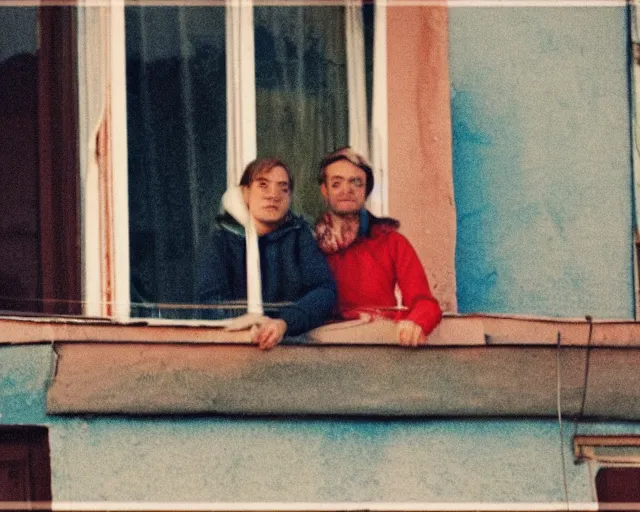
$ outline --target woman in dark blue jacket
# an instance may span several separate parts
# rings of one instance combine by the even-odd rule
[[[328,266],[314,239],[309,223],[289,210],[293,185],[291,173],[284,163],[275,159],[255,160],[247,166],[240,181],[242,197],[258,236],[262,297],[266,303],[284,303],[266,314],[270,317],[260,324],[252,339],[263,349],[271,348],[280,342],[284,335],[297,335],[321,325],[331,314],[336,301],[336,288]],[[245,228],[246,221],[233,211],[236,218],[229,214],[217,218],[210,238],[203,248],[199,265],[199,285],[198,294],[201,302],[207,304],[220,304],[230,301],[247,299],[247,278]]]

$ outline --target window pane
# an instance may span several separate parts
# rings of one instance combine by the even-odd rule
[[[366,89],[367,99],[367,126],[371,126],[372,116],[373,75],[373,56],[374,38],[375,16],[375,4],[372,2],[362,4],[363,28],[363,32],[365,56]]]
[[[135,303],[191,303],[195,301],[195,264],[199,241],[209,230],[212,220],[218,212],[220,198],[226,187],[226,128],[225,19],[224,7],[146,7],[125,8],[127,64],[127,95],[131,278],[132,316],[146,316],[155,314],[153,310]],[[163,316],[189,317],[188,312],[163,311]]]
[[[306,6],[286,7],[262,6],[254,8],[255,39],[257,145],[258,156],[279,156],[291,167],[296,183],[293,208],[312,220],[321,212],[322,204],[316,179],[318,162],[327,152],[348,143],[348,103],[344,8],[331,6],[313,7]]]
[[[37,8],[29,7],[0,8],[0,170],[0,190],[4,191],[0,204],[0,245],[3,249],[0,259],[0,309],[53,313],[81,313],[78,195],[77,136],[77,110],[75,34],[71,28],[74,22],[74,10],[69,7],[54,6]]]
[[[39,245],[38,156],[38,65],[36,32],[37,28],[36,8],[32,7],[1,7],[0,12],[0,167],[0,190],[4,191],[0,204],[0,258],[0,310],[40,311],[41,284],[39,265],[40,252]]]

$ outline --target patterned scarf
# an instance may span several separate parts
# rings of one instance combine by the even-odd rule
[[[362,230],[361,228],[366,222],[366,212],[364,209],[359,216],[355,216],[345,217],[339,226],[334,223],[332,217],[329,212],[324,213],[315,225],[315,230],[316,240],[321,251],[325,254],[332,254],[348,247],[354,242]]]

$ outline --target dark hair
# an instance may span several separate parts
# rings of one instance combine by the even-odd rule
[[[374,185],[374,179],[371,165],[366,158],[349,146],[345,146],[330,153],[324,157],[320,163],[320,171],[318,179],[318,183],[321,184],[325,182],[326,178],[326,167],[335,162],[341,160],[346,160],[358,167],[365,172],[366,178],[366,197],[368,197],[372,190]]]
[[[294,181],[293,176],[288,166],[282,161],[276,158],[263,158],[261,159],[255,159],[246,166],[241,177],[240,182],[240,186],[250,186],[253,181],[262,173],[267,172],[276,167],[282,167],[285,171],[287,175],[289,183],[289,190],[292,194],[294,187]]]

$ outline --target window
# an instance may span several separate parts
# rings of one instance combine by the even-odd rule
[[[227,185],[227,142],[225,22],[225,6],[211,7],[125,7],[128,159],[129,224],[132,316],[147,316],[151,314],[172,314],[157,307],[150,309],[150,303],[194,303],[195,260],[199,239],[205,235],[219,208],[219,200]],[[189,311],[175,310],[178,317]]]
[[[126,83],[126,130],[114,129],[113,158],[121,161],[114,169],[112,254],[85,258],[88,276],[112,273],[114,285],[108,289],[87,289],[86,298],[90,313],[178,318],[190,318],[190,304],[196,303],[195,264],[199,241],[206,235],[214,218],[220,212],[219,199],[229,183],[237,184],[244,165],[257,156],[277,155],[292,167],[297,184],[293,208],[313,222],[321,207],[317,186],[317,165],[322,156],[336,147],[351,144],[368,153],[368,120],[371,116],[373,61],[373,6],[248,6],[231,2],[224,6],[131,6],[111,11],[112,80]],[[85,225],[85,238],[93,237],[90,220]],[[112,50],[120,45],[123,31],[125,43],[119,54]],[[88,209],[92,198],[84,197]],[[99,305],[113,302],[114,308]],[[103,261],[112,262],[106,270]]]
[[[599,510],[637,510],[640,506],[640,437],[631,435],[619,436],[575,436],[574,441],[574,453],[578,460],[587,462],[594,477],[594,489],[599,505]]]
[[[38,68],[37,41],[36,37],[37,17],[35,8],[5,9],[6,21],[3,32],[9,37],[0,40],[0,165],[4,172],[0,173],[0,187],[8,192],[0,206],[0,238],[5,249],[0,257],[0,310],[38,311],[41,283],[35,278],[39,275],[38,208],[38,156],[37,151],[38,135],[37,72]],[[20,160],[13,157],[21,147],[29,148]]]
[[[0,243],[4,249],[0,258],[0,310],[54,313],[80,313],[81,273],[79,244],[80,220],[78,212],[77,110],[76,76],[72,9],[65,7],[2,7],[2,36],[0,42],[0,186],[4,193],[0,206]]]
[[[395,55],[410,49],[417,56],[431,40],[415,32],[436,8],[387,10],[368,3],[317,7],[231,1],[211,7],[158,7],[115,4],[67,7],[13,8],[43,23],[43,11],[54,13],[51,33],[59,44],[48,46],[62,49],[51,67],[59,75],[50,79],[51,142],[57,159],[47,177],[58,182],[33,189],[57,198],[37,220],[50,223],[49,234],[40,236],[39,225],[32,231],[33,256],[12,259],[24,267],[18,273],[40,281],[24,296],[36,303],[37,311],[83,313],[90,316],[128,317],[157,314],[150,308],[131,307],[131,302],[187,301],[192,284],[165,274],[172,287],[162,296],[164,283],[155,281],[155,253],[181,258],[179,276],[188,276],[196,242],[177,231],[159,251],[156,231],[163,218],[147,218],[154,193],[152,179],[141,171],[157,151],[141,147],[141,141],[152,136],[161,142],[172,139],[166,134],[151,132],[153,117],[184,115],[190,104],[181,100],[174,112],[156,104],[145,112],[141,84],[128,88],[154,66],[140,57],[144,45],[135,48],[144,31],[147,43],[158,31],[140,29],[145,22],[156,23],[151,12],[164,12],[165,21],[186,38],[166,37],[181,51],[172,64],[189,72],[191,93],[205,110],[198,113],[202,126],[180,126],[202,154],[185,145],[179,149],[188,159],[176,175],[189,202],[186,207],[176,194],[164,196],[180,204],[181,212],[174,212],[174,225],[188,224],[197,234],[205,230],[207,216],[216,214],[218,196],[225,183],[235,182],[244,164],[255,156],[283,150],[285,160],[295,162],[301,143],[307,143],[297,126],[299,113],[305,122],[332,104],[348,105],[346,118],[331,119],[340,126],[322,136],[331,150],[340,140],[360,148],[369,147],[377,180],[369,205],[374,213],[398,216],[398,211],[388,211],[387,167],[397,192],[413,185],[406,173],[420,173],[428,159],[414,151],[422,124],[405,123],[407,107],[421,122],[434,126],[433,117],[443,118],[444,133],[450,131],[440,112],[429,109],[417,116],[415,87],[424,85],[424,77],[414,74],[416,58],[396,58],[386,63],[387,15],[393,26]],[[305,179],[312,185],[295,206],[314,218],[316,157],[308,157],[308,177],[297,181],[297,196]],[[396,107],[395,162],[387,165],[387,94]],[[411,216],[413,228],[406,231],[412,242],[435,248],[420,230],[424,216]],[[435,88],[420,94],[419,103],[447,105],[446,98]],[[285,144],[268,136],[274,122],[293,135]],[[16,17],[18,32],[47,35],[47,31]],[[264,109],[254,109],[255,103],[282,106],[282,117],[266,117]],[[56,83],[76,83],[78,87],[65,87],[66,99],[53,94]],[[158,74],[149,89],[165,96],[169,91],[163,87]],[[446,41],[446,22],[432,32]],[[3,279],[10,300],[15,300],[14,285]],[[445,144],[425,148],[449,154]],[[47,279],[54,282],[53,292],[43,293]],[[28,309],[24,300],[11,308],[23,311]],[[285,34],[276,30],[282,23],[292,28]],[[46,249],[51,256],[46,262],[37,252]],[[296,25],[308,32],[293,38]],[[387,88],[386,73],[397,77]],[[173,117],[165,127],[178,126]],[[307,65],[307,75],[295,71]],[[410,198],[414,206],[423,196]],[[55,114],[68,124],[56,123]],[[395,205],[405,204],[394,195]],[[49,303],[63,309],[44,308]],[[142,125],[143,133],[131,134]],[[424,247],[416,247],[424,259]],[[224,85],[220,75],[224,62]],[[399,30],[410,25],[415,31]],[[317,147],[318,157],[326,149]],[[42,57],[47,46],[40,44]],[[20,39],[12,36],[2,42]]]

